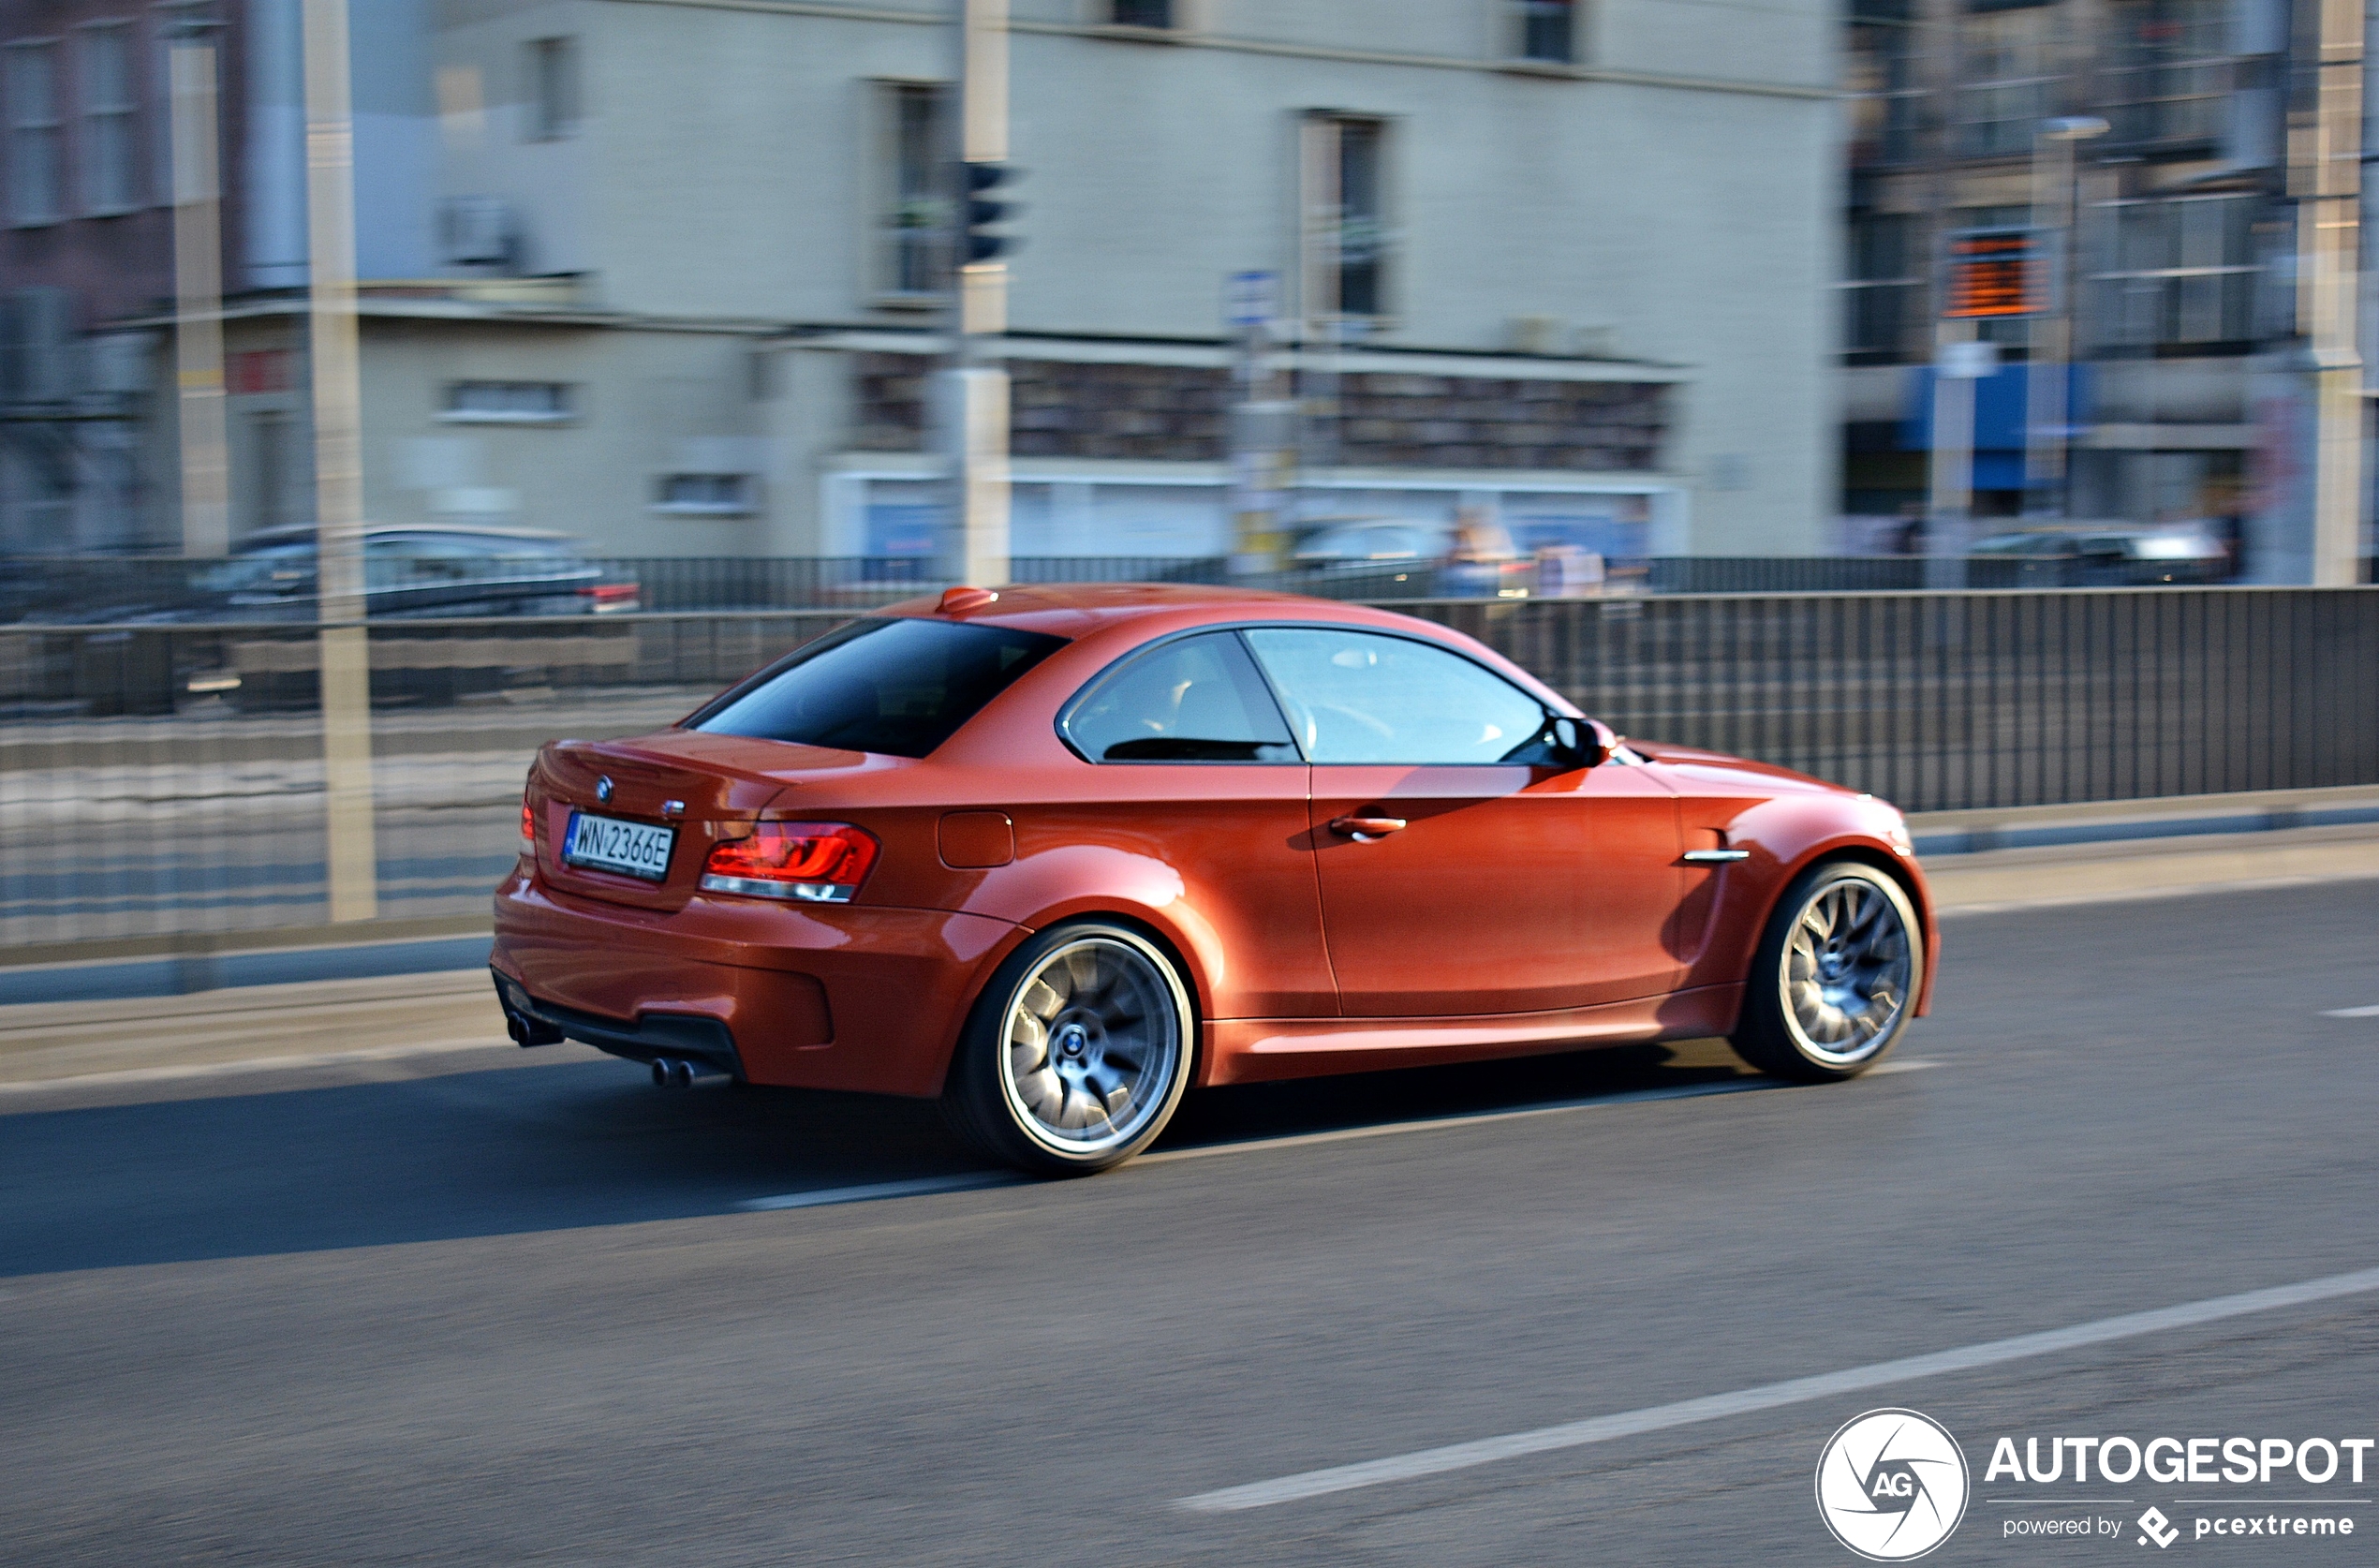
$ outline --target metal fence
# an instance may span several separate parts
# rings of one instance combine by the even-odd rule
[[[318,639],[306,626],[0,629],[0,948],[314,925],[326,920],[323,742],[318,702]],[[557,735],[625,735],[667,727],[719,688],[843,619],[843,615],[791,614],[392,624],[371,630],[375,818],[381,916],[420,919],[476,915],[514,855],[520,787],[536,747]]]
[[[481,555],[373,557],[367,562],[369,612],[374,618],[467,617],[495,614],[637,611],[664,614],[811,609],[866,610],[944,586],[929,559],[918,557],[508,557]],[[0,562],[0,625],[274,620],[311,623],[317,616],[309,561],[275,574],[224,573],[220,564],[153,557],[22,557]],[[1625,594],[1905,592],[1926,588],[1938,563],[1909,556],[1675,556],[1606,562],[1610,591]],[[1145,581],[1219,584],[1233,581],[1226,557],[1117,556],[1013,557],[1010,580],[1024,584]],[[1422,596],[1446,588],[1431,562],[1382,560],[1283,571],[1247,581],[1251,585],[1343,599]],[[2120,572],[2074,555],[1973,556],[1958,568],[1971,589],[2117,585]]]
[[[2211,589],[2029,593],[1688,596],[1589,600],[1425,601],[1398,607],[1470,632],[1515,658],[1626,733],[1760,757],[1879,793],[1915,811],[2379,782],[2379,589]],[[267,625],[0,628],[0,949],[315,925],[325,918],[322,749],[311,627]],[[370,629],[377,845],[383,917],[473,917],[513,856],[521,780],[536,746],[558,735],[622,735],[665,727],[725,684],[845,617],[844,611],[382,623]]]
[[[1912,811],[1987,808],[2379,782],[2379,589],[2199,588],[2124,591],[1682,598],[1595,602],[1428,603],[1399,607],[1480,637],[1624,732],[1767,760],[1879,794]]]

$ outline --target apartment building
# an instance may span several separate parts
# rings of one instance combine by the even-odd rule
[[[2148,523],[2179,518],[2237,519],[2269,537],[2249,555],[2283,572],[2305,547],[2275,516],[2275,496],[2301,457],[2310,398],[2289,129],[2309,118],[2318,7],[2273,0],[1853,0],[1845,41],[1851,120],[1843,324],[1845,547],[1873,546],[1928,494],[1936,331],[1945,308],[1945,247],[1956,234],[2036,228],[2062,276],[2051,294],[2071,323],[2068,484],[2027,498],[2024,449],[2034,324],[2026,318],[1978,320],[1974,331],[1998,348],[1999,369],[1976,387],[1973,467],[1975,514],[1984,529],[2029,512]],[[2083,138],[2061,145],[2043,128],[2061,116],[2083,117]]]
[[[170,55],[177,44],[203,50],[217,77],[216,138],[227,146],[244,143],[249,133],[242,78],[246,37],[238,7],[211,0],[16,0],[0,14],[0,132],[7,141],[0,193],[0,549],[124,549],[146,544],[155,492],[156,334],[124,325],[170,309],[175,291]],[[241,170],[214,185],[233,224],[243,216]]]
[[[1307,516],[1449,517],[1465,504],[1584,527],[1614,553],[1794,554],[1824,549],[1838,490],[1834,354],[1840,167],[1835,13],[1819,0],[1721,8],[1628,0],[1015,0],[1011,45],[1013,160],[1024,171],[1004,359],[1014,378],[1017,555],[1210,555],[1225,548],[1233,349],[1223,300],[1234,274],[1272,274],[1286,372],[1303,404],[1299,504]],[[924,0],[478,0],[466,7],[372,0],[380,44],[355,52],[367,511],[377,519],[490,521],[559,529],[624,554],[895,554],[915,548],[938,504],[928,389],[947,347],[938,254],[950,45],[945,7]],[[303,297],[255,270],[227,308],[235,533],[303,513],[305,418]],[[244,242],[268,250],[298,202],[252,194]],[[291,0],[247,0],[250,26],[292,37]]]

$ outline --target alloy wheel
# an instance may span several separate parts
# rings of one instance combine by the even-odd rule
[[[1123,936],[1100,933],[1064,943],[1042,956],[1012,995],[1001,1028],[1000,1085],[1021,1128],[1038,1142],[1065,1155],[1093,1155],[1129,1144],[1168,1105],[1182,1059],[1187,1002],[1167,964]]]
[[[1913,974],[1912,945],[1899,908],[1884,890],[1866,879],[1846,876],[1824,881],[1811,891],[1791,930],[1781,978],[1784,1013],[1803,1050],[1829,1066],[1848,1066],[1863,1060],[1888,1043],[1910,1000]]]

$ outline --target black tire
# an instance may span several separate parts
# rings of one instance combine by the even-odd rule
[[[1001,965],[975,1005],[960,1036],[941,1100],[943,1117],[961,1138],[985,1158],[1042,1176],[1079,1176],[1108,1169],[1145,1149],[1168,1124],[1190,1080],[1196,1035],[1194,1007],[1177,964],[1146,936],[1116,923],[1082,919],[1037,934]]]
[[[1747,1062],[1770,1075],[1801,1082],[1838,1081],[1856,1076],[1888,1056],[1908,1024],[1924,971],[1923,932],[1905,890],[1887,873],[1861,862],[1839,860],[1818,864],[1795,878],[1779,901],[1753,960],[1734,1046]]]

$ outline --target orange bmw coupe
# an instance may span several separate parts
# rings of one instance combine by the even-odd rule
[[[856,619],[800,647],[657,735],[544,746],[527,779],[519,863],[495,894],[495,980],[513,1037],[527,1045],[571,1038],[648,1065],[663,1083],[715,1072],[755,1083],[938,1098],[953,1127],[987,1157],[1051,1175],[1102,1170],[1148,1146],[1190,1087],[1719,1035],[1758,1069],[1804,1081],[1850,1078],[1880,1060],[1928,1002],[1937,949],[1933,910],[1900,814],[1885,803],[1795,773],[1709,752],[1619,739],[1527,673],[1460,633],[1385,611],[1280,595],[1169,584],[958,589]]]

